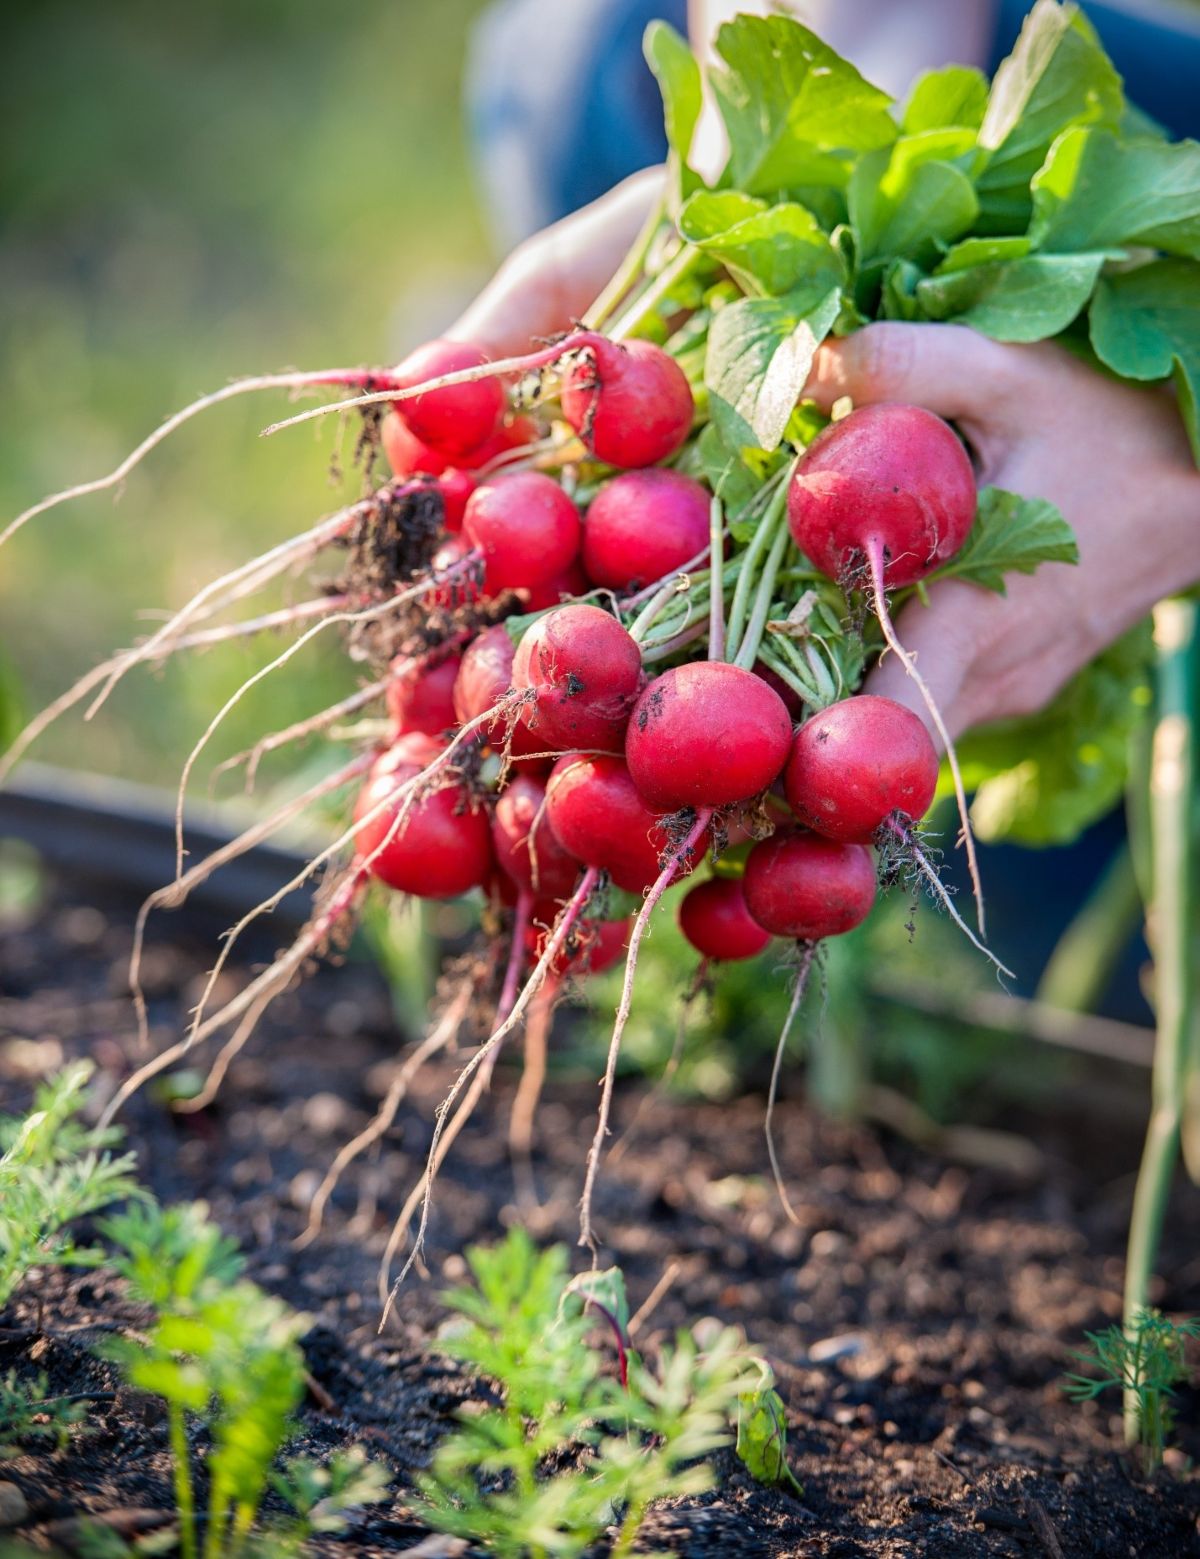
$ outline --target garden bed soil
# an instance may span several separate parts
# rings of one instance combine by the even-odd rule
[[[1068,1095],[1050,1118],[1020,1122],[1045,1152],[1035,1177],[943,1163],[893,1137],[819,1120],[792,1089],[777,1116],[778,1141],[800,1224],[787,1221],[767,1175],[760,1094],[720,1104],[659,1100],[643,1111],[635,1138],[602,1175],[596,1209],[609,1256],[624,1266],[634,1307],[673,1274],[637,1339],[642,1348],[707,1316],[738,1324],[774,1365],[788,1410],[791,1460],[803,1497],[762,1489],[726,1454],[715,1492],[652,1511],[640,1547],[685,1556],[826,1556],[830,1559],[974,1559],[1173,1559],[1199,1552],[1200,1486],[1188,1460],[1200,1454],[1194,1394],[1180,1396],[1181,1428],[1167,1466],[1148,1480],[1119,1449],[1118,1402],[1073,1406],[1059,1388],[1072,1346],[1119,1315],[1123,1241],[1139,1147],[1139,1098],[1124,1122],[1091,1123]],[[324,969],[279,1002],[208,1112],[176,1116],[148,1089],[124,1113],[144,1179],[162,1200],[201,1197],[248,1252],[250,1276],[312,1317],[304,1345],[312,1381],[297,1449],[318,1456],[359,1443],[394,1472],[393,1496],[318,1551],[366,1556],[411,1550],[427,1536],[411,1505],[411,1481],[475,1387],[427,1349],[444,1317],[437,1295],[444,1280],[462,1277],[464,1244],[497,1239],[518,1215],[505,1135],[515,1075],[502,1069],[439,1179],[427,1252],[431,1281],[409,1280],[388,1330],[378,1336],[377,1263],[392,1217],[420,1170],[452,1063],[425,1071],[379,1152],[346,1174],[317,1243],[295,1249],[313,1192],[335,1151],[373,1111],[391,1076],[398,1044],[384,987],[366,964]],[[108,1273],[52,1273],[27,1286],[0,1319],[0,1371],[47,1372],[51,1392],[105,1392],[65,1451],[23,1454],[0,1471],[24,1496],[29,1516],[11,1535],[41,1551],[75,1552],[82,1516],[134,1532],[164,1521],[172,1503],[165,1428],[154,1400],[121,1389],[92,1349],[107,1330],[145,1322]],[[109,1090],[129,1069],[134,1031],[123,979],[135,906],[60,887],[37,918],[0,935],[0,1109],[25,1110],[35,1077],[74,1056],[92,1055]],[[574,1241],[585,1144],[591,1133],[597,1093],[592,1082],[551,1085],[539,1116],[536,1173],[544,1208],[527,1220],[539,1239]],[[212,926],[161,919],[147,961],[156,1043],[175,1036],[212,957]],[[1200,1311],[1200,1265],[1194,1241],[1200,1195],[1180,1185],[1172,1206],[1157,1299],[1168,1310]],[[618,1090],[617,1133],[630,1121],[647,1086],[633,1081]]]

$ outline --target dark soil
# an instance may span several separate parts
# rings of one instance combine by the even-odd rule
[[[661,1102],[644,1111],[634,1142],[602,1175],[596,1213],[638,1306],[671,1266],[675,1277],[638,1336],[642,1346],[708,1316],[738,1323],[774,1364],[789,1411],[791,1462],[805,1489],[803,1499],[760,1489],[727,1457],[718,1492],[653,1512],[642,1546],[681,1555],[1091,1559],[1168,1559],[1199,1552],[1200,1482],[1188,1469],[1200,1450],[1193,1394],[1181,1395],[1178,1448],[1152,1480],[1119,1452],[1118,1402],[1072,1406],[1059,1390],[1071,1346],[1119,1314],[1123,1239],[1139,1145],[1139,1099],[1132,1090],[1127,1120],[1094,1123],[1066,1096],[1053,1118],[1019,1123],[1043,1148],[1046,1166],[1033,1182],[1006,1171],[948,1166],[892,1138],[821,1122],[796,1101],[781,1106],[777,1130],[800,1227],[788,1223],[767,1177],[760,1096],[721,1105]],[[349,1173],[332,1203],[323,1238],[303,1252],[293,1247],[315,1187],[338,1146],[364,1122],[386,1087],[398,1048],[384,989],[369,967],[327,969],[281,1001],[210,1111],[177,1117],[149,1090],[131,1104],[125,1118],[146,1181],[163,1200],[202,1197],[249,1253],[251,1276],[312,1316],[304,1346],[315,1389],[304,1410],[301,1448],[317,1456],[357,1442],[393,1468],[396,1494],[323,1552],[362,1555],[405,1551],[424,1537],[404,1492],[473,1386],[425,1350],[441,1319],[440,1281],[461,1276],[464,1243],[494,1240],[517,1214],[504,1137],[514,1077],[500,1072],[490,1097],[458,1142],[438,1185],[428,1256],[433,1281],[410,1281],[387,1333],[377,1336],[376,1267],[391,1219],[420,1170],[449,1066],[428,1071],[378,1154]],[[31,1507],[19,1536],[40,1550],[72,1551],[72,1522],[90,1514],[132,1530],[164,1520],[171,1504],[166,1434],[154,1400],[125,1392],[91,1350],[104,1330],[144,1321],[104,1271],[50,1275],[25,1290],[0,1321],[0,1371],[47,1372],[52,1392],[109,1391],[64,1453],[37,1451],[0,1466]],[[95,1057],[110,1090],[128,1070],[133,1028],[122,982],[134,907],[59,894],[35,923],[0,935],[0,1109],[23,1111],[36,1077],[76,1054]],[[574,1241],[583,1159],[597,1097],[592,1082],[551,1088],[540,1115],[537,1173],[546,1208],[530,1222],[539,1238]],[[212,955],[211,927],[192,925],[149,950],[156,1041],[173,1037]],[[1194,1240],[1200,1196],[1180,1185],[1171,1212],[1158,1301],[1168,1310],[1200,1311],[1200,1266]],[[630,1121],[643,1087],[620,1089],[617,1130]]]

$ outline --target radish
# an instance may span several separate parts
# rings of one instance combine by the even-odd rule
[[[938,756],[925,725],[912,711],[888,698],[872,695],[860,695],[831,705],[816,714],[796,732],[785,776],[785,791],[792,810],[807,827],[828,838],[844,842],[871,843],[884,821],[899,814],[907,821],[921,818],[932,803],[938,778]]]
[[[410,805],[402,802],[361,823],[355,834],[356,851],[366,871],[398,891],[429,899],[453,898],[483,884],[494,867],[491,832],[485,812],[475,806],[463,785],[450,784],[423,796]],[[401,785],[421,774],[445,749],[445,743],[415,732],[398,740],[376,761],[358,798],[354,819],[363,819]]]
[[[636,703],[626,733],[625,757],[636,787],[649,806],[666,813],[688,806],[713,807],[745,800],[765,790],[779,774],[787,759],[792,737],[792,723],[780,696],[754,673],[728,663],[712,660],[689,663],[667,670],[648,685]]]
[[[747,860],[744,882],[745,902],[754,921],[771,934],[810,942],[845,933],[861,923],[872,909],[876,895],[876,874],[871,852],[860,844],[839,843],[806,833],[777,834],[754,847]]]
[[[602,336],[589,333],[560,342],[559,351],[578,345],[587,347],[565,373],[560,396],[564,416],[598,459],[623,469],[652,466],[674,454],[688,437],[694,414],[694,399],[685,373],[667,352],[649,341],[612,342]]]
[[[838,581],[865,563],[880,576],[880,591],[912,585],[960,551],[974,521],[977,501],[974,475],[964,447],[946,423],[923,408],[890,403],[860,407],[822,432],[812,443],[797,468],[788,493],[788,521],[794,541],[819,570]]]
[[[496,377],[488,377],[415,395],[396,403],[395,410],[415,437],[441,455],[453,458],[469,455],[496,431],[505,407],[504,389]],[[489,361],[485,353],[470,344],[436,339],[416,349],[390,376],[396,388],[409,391],[428,381],[461,371],[481,367]]]
[[[802,718],[804,710],[804,702],[800,695],[771,668],[760,661],[756,661],[753,667],[753,672],[779,695],[794,722]]]
[[[496,708],[511,687],[515,646],[506,628],[499,624],[485,630],[469,645],[463,654],[453,692],[453,707],[458,720],[464,724]],[[524,757],[547,750],[537,735],[517,720],[511,727],[510,751],[513,757]],[[507,723],[504,713],[498,713],[485,729],[488,739],[498,745],[505,741]]]
[[[747,906],[742,882],[738,879],[714,877],[691,888],[682,900],[679,911],[679,925],[686,939],[707,960],[736,960],[754,958],[769,945],[772,936],[751,917]]]
[[[574,603],[549,612],[529,627],[517,648],[512,669],[514,689],[535,691],[537,700],[523,705],[520,718],[535,731],[543,747],[559,750],[594,749],[620,752],[627,722],[643,676],[639,646],[615,617],[595,606]]]
[[[578,861],[559,843],[546,817],[546,789],[536,779],[519,774],[507,786],[497,799],[492,821],[492,838],[498,864],[519,889],[536,898],[559,900],[568,898],[574,889],[579,873]]]
[[[895,632],[885,592],[915,583],[960,551],[976,515],[977,495],[973,471],[965,449],[947,423],[922,408],[892,403],[860,407],[818,435],[798,465],[788,491],[788,522],[793,539],[820,570],[841,583],[865,564],[874,610],[887,643],[918,688],[945,750],[953,781],[981,936],[985,929],[984,906],[963,781],[953,742],[933,695]]]
[[[673,470],[628,470],[606,483],[588,508],[584,531],[583,562],[588,578],[596,584],[622,592],[666,577],[685,566],[709,544],[711,495],[695,479]]]
[[[533,587],[564,573],[578,557],[583,532],[577,508],[558,483],[540,472],[524,471],[492,479],[476,488],[466,505],[462,532],[471,546],[481,552],[485,568],[485,589],[491,596],[506,588]]]
[[[547,786],[547,814],[552,830],[563,848],[581,863],[606,871],[619,888],[632,893],[642,893],[659,877],[662,856],[670,842],[664,820],[647,806],[638,792],[624,762],[618,757],[565,757],[556,764]]]
[[[527,612],[536,612],[560,605],[564,601],[586,593],[590,583],[577,561],[560,574],[533,587],[525,587],[518,590]]]
[[[579,923],[574,934],[574,947],[564,948],[550,966],[549,973],[555,977],[568,972],[575,974],[599,974],[616,963],[624,952],[632,921],[627,918],[615,921],[586,920]],[[550,930],[532,924],[526,933],[526,947],[532,957],[540,959],[548,942]]]
[[[479,578],[479,570],[467,567],[476,551],[461,534],[449,536],[435,551],[430,561],[429,570],[434,582],[425,597],[430,607],[452,610],[464,605],[479,602],[483,593],[483,587]]]
[[[380,439],[384,455],[395,475],[401,477],[422,474],[439,476],[452,466],[452,459],[422,442],[412,431],[396,410],[389,410],[380,423]]]
[[[457,724],[452,693],[460,665],[460,656],[453,654],[432,665],[401,656],[393,664],[393,673],[388,682],[386,693],[386,707],[393,724],[395,737],[417,732],[435,737]]]

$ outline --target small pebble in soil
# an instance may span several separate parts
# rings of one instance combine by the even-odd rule
[[[0,1528],[9,1528],[17,1526],[24,1522],[29,1514],[28,1502],[19,1487],[10,1482],[0,1482]]]
[[[826,1338],[815,1343],[809,1348],[807,1358],[809,1363],[816,1365],[832,1363],[845,1358],[853,1357],[861,1353],[865,1345],[865,1340],[860,1333],[845,1333]]]

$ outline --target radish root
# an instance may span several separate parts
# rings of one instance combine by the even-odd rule
[[[965,851],[975,902],[980,938],[986,937],[985,910],[975,845],[965,790],[955,747],[933,694],[918,670],[914,659],[904,647],[896,634],[887,601],[884,577],[885,563],[882,544],[877,537],[866,543],[866,555],[869,569],[875,613],[887,643],[917,687],[944,747],[953,782],[960,823],[960,840]]]
[[[764,1124],[764,1131],[769,1159],[776,1188],[786,1215],[792,1224],[799,1226],[801,1222],[788,1195],[777,1151],[773,1128],[773,1121],[784,1054],[797,1015],[806,990],[812,965],[817,952],[818,943],[801,941],[798,945],[799,959],[795,972],[791,1000],[775,1051]]]
[[[592,1206],[595,1183],[606,1137],[609,1132],[609,1121],[616,1070],[623,1033],[631,1010],[634,979],[641,942],[653,911],[685,862],[690,857],[709,826],[712,816],[712,808],[703,808],[697,812],[694,822],[681,842],[670,851],[669,859],[650,889],[634,923],[627,953],[624,979],[605,1070],[597,1125],[587,1160],[584,1187],[580,1205],[580,1232],[578,1244],[591,1250],[594,1258],[599,1255],[592,1222]]]

